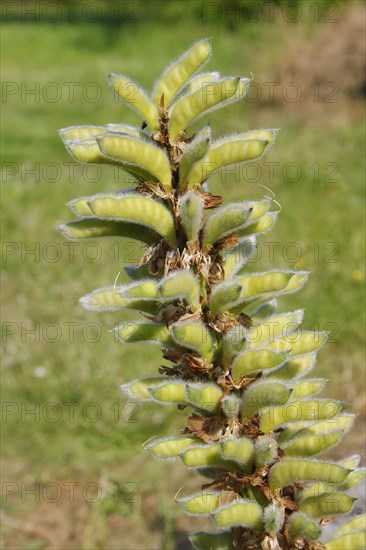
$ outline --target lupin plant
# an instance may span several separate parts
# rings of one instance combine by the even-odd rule
[[[67,149],[78,162],[112,164],[130,173],[136,182],[132,189],[81,197],[68,203],[79,219],[60,227],[66,238],[126,237],[139,240],[148,246],[139,263],[125,268],[133,283],[100,288],[80,299],[86,309],[100,312],[130,309],[140,313],[139,320],[118,325],[114,330],[123,343],[150,343],[160,345],[166,363],[155,376],[141,378],[121,385],[127,397],[190,410],[187,422],[177,435],[151,440],[146,447],[153,457],[169,461],[176,459],[207,478],[198,493],[176,499],[185,512],[197,517],[210,515],[216,528],[213,532],[197,532],[189,536],[194,549],[258,549],[357,550],[365,547],[365,514],[346,523],[326,542],[319,542],[323,527],[334,515],[350,512],[355,501],[347,491],[365,478],[365,469],[359,468],[359,455],[339,461],[313,458],[337,444],[352,426],[355,415],[343,411],[344,402],[316,396],[324,388],[325,380],[307,376],[314,367],[317,352],[327,339],[327,333],[302,330],[303,311],[277,312],[277,297],[300,290],[309,276],[306,271],[278,270],[255,273],[246,271],[246,265],[255,252],[257,238],[273,228],[278,214],[269,199],[242,201],[222,205],[223,199],[208,192],[207,178],[224,167],[260,158],[276,139],[277,129],[260,129],[213,140],[209,124],[192,136],[188,127],[203,115],[243,99],[251,79],[238,77],[222,77],[218,72],[198,72],[211,56],[211,39],[202,39],[165,70],[156,82],[151,97],[129,78],[115,73],[109,76],[110,87],[144,119],[140,128],[121,123],[102,126],[72,126],[59,131]]]

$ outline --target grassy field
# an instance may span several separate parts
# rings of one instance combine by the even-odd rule
[[[186,533],[203,525],[182,515],[171,501],[179,487],[199,489],[200,479],[188,475],[179,465],[154,463],[141,449],[143,442],[155,435],[172,433],[184,425],[184,412],[149,405],[140,407],[120,395],[119,384],[138,376],[154,373],[161,362],[159,349],[133,346],[127,348],[115,342],[109,330],[121,318],[115,314],[96,315],[82,310],[77,298],[97,287],[112,284],[121,270],[119,281],[124,281],[123,267],[139,259],[141,252],[136,243],[114,241],[70,246],[57,231],[57,226],[73,217],[64,204],[76,196],[129,187],[126,176],[107,167],[98,171],[74,165],[57,135],[57,129],[73,124],[138,123],[138,117],[113,98],[104,79],[109,72],[127,73],[149,90],[164,66],[202,36],[213,36],[214,54],[208,68],[231,74],[255,75],[255,89],[263,94],[210,117],[215,136],[260,127],[282,127],[277,142],[262,162],[230,175],[213,177],[210,190],[232,200],[264,197],[270,188],[283,208],[276,228],[261,241],[258,257],[249,265],[253,272],[272,266],[307,269],[313,273],[304,291],[281,300],[281,309],[305,307],[305,327],[331,330],[330,342],[322,350],[314,375],[331,379],[326,394],[346,401],[359,414],[355,429],[332,454],[333,458],[362,451],[365,414],[363,335],[364,240],[363,109],[361,98],[342,87],[342,66],[336,68],[332,88],[323,93],[329,79],[314,85],[318,59],[311,57],[296,87],[290,87],[292,65],[309,54],[308,45],[326,33],[337,43],[352,31],[349,14],[353,11],[360,20],[360,1],[338,11],[338,24],[312,23],[307,12],[297,24],[288,23],[278,11],[274,22],[247,23],[241,15],[233,26],[217,18],[196,17],[196,3],[188,2],[183,12],[173,3],[171,24],[162,24],[140,20],[116,26],[97,24],[4,24],[1,35],[3,56],[2,179],[2,244],[3,452],[3,549],[167,549],[186,549]],[[299,86],[303,98],[292,101]],[[279,74],[273,97],[268,94]]]

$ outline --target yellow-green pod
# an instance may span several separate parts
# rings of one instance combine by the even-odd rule
[[[256,439],[254,446],[255,452],[255,464],[257,468],[261,468],[274,462],[278,454],[278,445],[276,440],[272,437],[264,435]]]
[[[103,126],[84,125],[82,126],[72,126],[65,128],[59,130],[58,132],[61,138],[64,142],[80,140],[97,136],[104,134],[108,132],[107,128]]]
[[[199,445],[189,448],[180,455],[183,462],[188,468],[201,468],[218,467],[227,469],[232,471],[238,466],[229,460],[224,460],[221,454],[221,448],[220,443],[213,443],[208,445]]]
[[[163,149],[145,141],[132,136],[112,134],[107,134],[96,139],[101,152],[106,157],[116,162],[123,162],[132,164],[143,170],[151,175],[153,179],[157,180],[167,188],[171,188],[171,172],[169,160]]]
[[[222,266],[224,270],[226,280],[231,278],[235,276],[246,264],[255,253],[257,248],[256,245],[256,241],[254,237],[249,238],[241,240],[236,247],[233,248],[226,251],[223,256],[223,264]]]
[[[312,435],[319,434],[330,431],[341,430],[345,433],[351,428],[354,422],[356,414],[345,413],[344,414],[338,415],[329,420],[322,421],[314,423],[308,427],[304,427],[299,433],[299,435]],[[348,462],[346,461],[342,461],[342,465],[346,467],[351,467],[353,466],[347,466]],[[358,464],[350,460],[349,464],[355,464],[353,467],[357,467]]]
[[[301,323],[303,319],[303,310],[297,310],[297,311],[271,316],[265,319],[264,322],[257,325],[250,329],[249,336],[251,343],[251,348],[255,350],[263,348],[271,341],[289,335],[295,331]]]
[[[263,513],[263,522],[265,531],[274,537],[278,532],[279,533],[283,526],[285,517],[284,508],[282,507],[274,501],[264,508]]]
[[[226,281],[218,284],[214,286],[209,301],[209,308],[211,312],[215,313],[228,311],[231,308],[239,301],[242,291],[242,286],[234,280],[230,281]]]
[[[306,435],[300,436],[286,443],[282,443],[281,447],[287,456],[296,457],[306,457],[315,455],[325,451],[339,443],[344,434],[343,430],[336,430],[327,433],[312,435]]]
[[[117,93],[125,103],[139,113],[143,117],[153,130],[159,130],[159,115],[157,107],[148,97],[147,95],[138,84],[128,77],[118,74],[113,73],[108,76],[108,79],[111,89]]]
[[[331,483],[339,483],[345,480],[349,474],[350,470],[332,462],[312,460],[310,459],[290,459],[288,458],[276,463],[271,467],[269,474],[269,485],[272,491],[282,488],[295,482],[314,481],[323,481]],[[306,512],[306,510],[301,510]]]
[[[116,335],[122,342],[130,343],[146,342],[166,346],[170,346],[174,345],[168,330],[164,324],[153,323],[138,321],[131,321],[120,325],[115,328],[114,331]]]
[[[184,498],[178,499],[179,504],[185,512],[191,515],[206,515],[210,514],[219,506],[220,496],[220,491],[205,491]]]
[[[216,71],[201,73],[194,76],[189,80],[185,89],[188,93],[192,93],[198,89],[201,89],[203,85],[208,84],[206,83],[216,82],[220,80],[220,73]]]
[[[67,238],[73,240],[114,236],[112,237],[126,237],[132,239],[139,240],[144,243],[150,245],[156,242],[160,239],[159,235],[154,231],[144,226],[135,223],[111,221],[94,218],[87,218],[60,225],[59,229]]]
[[[301,289],[307,280],[309,273],[304,271],[294,272],[288,271],[290,272],[272,271],[274,272],[260,273],[250,275],[237,277],[235,280],[242,286],[242,300],[246,302],[252,301],[257,299],[264,298],[269,294],[272,296],[282,295],[291,293]]]
[[[321,420],[330,419],[340,412],[343,406],[343,402],[329,399],[299,399],[289,402],[284,405],[273,406],[263,411],[261,415],[260,428],[264,433],[274,430],[282,426],[292,422]]]
[[[318,394],[319,392],[323,390],[326,384],[327,380],[325,379],[307,379],[305,380],[301,380],[293,384],[293,398],[301,398]]]
[[[246,93],[250,83],[250,79],[237,77],[224,78],[217,82],[206,83],[200,88],[189,94],[184,95],[175,102],[170,111],[170,135],[173,140],[177,140],[180,132],[184,131],[191,124],[207,113],[235,102],[239,101]]]
[[[251,214],[251,208],[248,208],[246,203],[234,203],[218,208],[210,217],[204,226],[203,235],[203,245],[212,245],[219,240],[228,235],[235,232],[246,224]]]
[[[330,540],[336,539],[343,535],[348,534],[354,531],[365,530],[366,526],[366,512],[353,518],[349,521],[344,524],[338,529],[334,532]]]
[[[359,468],[352,471],[347,478],[343,483],[339,484],[339,489],[342,490],[347,491],[352,488],[356,486],[360,483],[363,482],[366,476],[366,469],[364,468]]]
[[[278,212],[270,212],[265,214],[260,218],[258,220],[242,229],[237,233],[239,238],[247,237],[253,235],[257,235],[264,234],[271,230],[275,224],[278,216]]]
[[[151,139],[149,135],[145,130],[141,130],[140,128],[126,124],[120,123],[109,123],[105,125],[106,133],[111,133],[109,132],[126,134],[145,140],[150,141]]]
[[[204,324],[199,322],[188,322],[176,323],[172,324],[170,328],[172,336],[177,344],[192,350],[202,355],[207,362],[211,363],[213,354],[213,344],[211,336],[208,330]]]
[[[199,439],[192,435],[178,435],[178,436],[159,439],[155,439],[145,447],[151,455],[158,459],[165,460],[172,460],[176,458],[185,450],[198,443],[199,443]],[[152,396],[149,394],[150,400]]]
[[[220,443],[221,447],[221,454],[225,459],[232,460],[247,470],[252,467],[253,463],[254,455],[254,447],[252,442],[249,438],[245,437],[241,437],[236,439],[229,439],[225,441]]]
[[[126,384],[120,386],[121,391],[130,398],[143,401],[152,401],[152,398],[148,388],[161,384],[166,378],[159,376],[161,377],[148,377],[134,380]]]
[[[163,94],[164,96],[164,108],[169,105],[174,97],[182,88],[197,70],[205,64],[211,55],[211,38],[205,38],[196,43],[178,59],[167,67],[155,84],[152,95],[154,102],[158,105],[160,101]]]
[[[231,532],[216,532],[212,533],[206,532],[197,532],[192,534],[188,537],[194,549],[199,550],[234,550]]]
[[[186,182],[188,173],[192,165],[202,158],[207,152],[210,144],[211,136],[211,130],[210,126],[206,126],[196,135],[192,141],[188,146],[182,155],[179,162],[179,178],[181,182]]]
[[[246,140],[233,136],[213,143],[205,156],[193,164],[187,175],[187,180],[190,187],[205,180],[219,170],[225,167],[255,159],[261,156],[264,152],[269,142],[265,140],[250,139]]]
[[[268,382],[264,380],[259,380],[248,387],[244,393],[242,405],[242,417],[246,418],[250,418],[263,408],[272,405],[281,405],[287,403],[293,390],[284,385],[284,384],[272,381]]]
[[[218,526],[224,528],[236,526],[246,527],[254,531],[258,531],[262,529],[262,508],[258,503],[243,499],[237,499],[237,500],[229,504],[222,506],[214,512],[213,519]]]
[[[258,351],[249,350],[237,356],[233,364],[231,373],[234,380],[237,380],[244,376],[255,376],[258,372],[271,370],[280,367],[287,358],[287,353],[282,353],[272,352],[266,349],[263,349]]]
[[[188,304],[192,306],[195,311],[199,308],[200,302],[200,288],[197,280],[190,270],[178,270],[172,272],[160,282],[160,295],[163,300],[171,300],[179,298],[185,299]]]
[[[357,468],[359,465],[361,460],[361,456],[357,454],[356,454],[339,461],[339,464],[343,466],[348,468],[353,469]],[[352,416],[354,419],[355,415],[352,415]],[[347,415],[347,416],[351,416],[351,415]],[[336,417],[339,418],[341,417]]]
[[[179,381],[166,381],[158,386],[150,388],[149,390],[154,399],[160,402],[165,403],[186,403],[187,401],[186,391],[185,384]]]
[[[156,281],[152,279],[146,279],[141,281],[124,286],[120,291],[121,295],[129,298],[133,298],[158,299],[159,297],[158,285]]]
[[[322,532],[322,529],[319,523],[302,512],[294,512],[289,516],[288,521],[288,525],[290,534],[294,538],[308,539],[313,541],[318,540]]]
[[[169,244],[174,245],[176,241],[175,231],[173,217],[167,208],[159,202],[149,197],[139,194],[131,194],[133,193],[112,197],[90,197],[88,205],[93,215],[104,219],[115,220],[123,220],[147,226],[168,240]]]
[[[115,287],[111,286],[95,290],[91,293],[79,299],[82,306],[89,311],[97,311],[101,312],[116,311],[123,309],[136,309],[153,313],[158,311],[158,303],[156,300],[146,299],[131,299],[123,295],[124,287]]]
[[[192,191],[190,191],[182,196],[179,201],[180,220],[188,241],[193,241],[197,239],[200,230],[202,226],[204,210],[202,198],[196,193]]]
[[[212,412],[217,411],[220,401],[223,396],[223,391],[217,384],[209,383],[196,383],[190,382],[186,384],[186,390],[187,396],[189,403],[198,408]]]
[[[278,312],[278,304],[276,298],[274,298],[259,304],[252,302],[246,309],[247,314],[252,318],[254,324],[262,323],[264,319]],[[266,347],[272,351],[283,352],[287,352],[290,348],[287,344],[282,346],[276,347],[272,347],[270,344]]]
[[[315,365],[316,359],[316,352],[305,354],[289,360],[281,367],[276,371],[275,376],[280,379],[285,380],[289,380],[303,376],[311,371]]]
[[[321,517],[347,513],[351,510],[354,503],[357,499],[343,493],[333,492],[332,493],[319,495],[318,497],[310,497],[299,504],[300,511],[304,512],[312,517]]]
[[[326,341],[329,333],[325,331],[320,332],[306,331],[302,331],[299,337],[293,344],[290,353],[291,356],[295,356],[314,351],[319,350]]]
[[[364,529],[345,534],[336,539],[333,539],[324,544],[327,550],[364,550],[366,547],[366,529]]]

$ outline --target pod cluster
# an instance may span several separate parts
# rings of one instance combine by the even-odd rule
[[[343,525],[328,542],[321,542],[322,526],[331,515],[350,512],[355,501],[347,492],[365,478],[365,469],[360,468],[358,455],[339,462],[314,458],[338,443],[353,424],[354,415],[345,411],[343,402],[318,396],[327,381],[309,376],[328,334],[302,330],[303,311],[279,312],[276,298],[301,289],[309,275],[306,271],[281,270],[253,273],[246,266],[256,251],[256,240],[274,226],[278,213],[269,199],[222,204],[223,198],[207,191],[207,178],[222,168],[259,158],[275,141],[277,129],[260,129],[213,140],[209,125],[192,135],[188,128],[202,116],[244,98],[251,79],[200,71],[211,55],[211,41],[204,38],[168,67],[158,79],[150,96],[125,75],[113,74],[108,78],[112,90],[144,119],[140,128],[121,123],[102,126],[73,126],[59,131],[67,149],[78,162],[113,164],[128,172],[136,183],[131,189],[76,198],[68,204],[78,218],[59,228],[68,239],[123,237],[141,241],[147,248],[139,263],[124,268],[132,283],[99,288],[81,299],[83,307],[97,312],[133,309],[140,318],[114,327],[121,343],[151,343],[161,347],[166,363],[155,376],[126,382],[120,389],[131,398],[190,409],[187,425],[176,435],[152,440],[146,448],[156,459],[181,461],[187,468],[195,469],[207,479],[199,493],[177,499],[184,511],[195,516],[210,515],[217,529],[212,532],[197,532],[189,536],[194,549],[359,549],[365,547],[365,516],[360,516]]]

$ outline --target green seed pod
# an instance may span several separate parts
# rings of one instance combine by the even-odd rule
[[[254,447],[252,442],[249,438],[245,437],[241,437],[236,439],[228,439],[221,443],[221,453],[223,458],[231,460],[239,464],[241,468],[244,468],[247,472],[252,468],[254,455]]]
[[[264,320],[264,322],[252,327],[249,332],[249,336],[251,343],[251,348],[257,350],[267,346],[268,343],[278,338],[282,338],[291,334],[296,330],[303,320],[303,310],[299,310],[283,314],[270,316]]]
[[[85,125],[81,126],[72,126],[65,128],[60,129],[58,132],[62,140],[66,143],[70,141],[81,140],[97,136],[104,134],[108,132],[107,128],[103,126]]]
[[[124,162],[136,166],[151,175],[153,181],[158,181],[168,189],[171,187],[171,173],[169,160],[164,151],[151,143],[126,135],[108,134],[97,138],[98,145],[103,155],[108,158],[116,162]]]
[[[137,127],[126,124],[118,123],[114,124],[108,123],[105,127],[107,131],[104,133],[118,133],[125,134],[136,137],[143,140],[146,140],[152,143],[150,136],[147,132]]]
[[[101,312],[114,311],[125,309],[141,310],[153,314],[157,314],[158,310],[158,301],[153,299],[145,298],[128,298],[123,295],[124,287],[107,287],[95,290],[91,293],[79,299],[79,301],[84,308],[90,311],[97,311]]]
[[[284,509],[279,506],[276,502],[271,502],[263,511],[263,521],[264,527],[266,532],[273,536],[277,534],[281,529],[283,525],[285,517],[284,513]]]
[[[178,502],[184,511],[190,515],[208,515],[212,513],[219,505],[220,495],[220,491],[213,491],[205,492],[201,492],[184,498],[178,499]]]
[[[115,91],[127,105],[139,113],[143,117],[153,130],[159,130],[159,121],[158,123],[159,114],[156,105],[149,99],[147,95],[138,84],[128,77],[118,74],[113,73],[108,76],[108,79],[111,89]]]
[[[339,489],[345,491],[347,491],[352,488],[356,486],[360,483],[364,481],[366,476],[366,469],[364,468],[358,468],[350,473],[346,480],[343,483],[339,484]]]
[[[283,366],[278,369],[275,373],[276,378],[283,380],[290,380],[294,378],[298,378],[307,374],[314,368],[316,360],[316,353],[309,353],[300,356],[294,359],[288,360]]]
[[[353,532],[365,529],[366,523],[366,512],[353,518],[349,521],[345,523],[338,529],[334,532],[330,540],[338,539],[341,535],[349,534]]]
[[[282,426],[292,422],[323,420],[332,418],[342,410],[343,403],[339,401],[328,399],[299,399],[288,402],[284,405],[273,406],[263,411],[261,415],[260,428],[264,433],[274,430]]]
[[[190,382],[186,384],[186,390],[187,396],[189,403],[198,408],[204,410],[211,412],[217,412],[220,401],[223,396],[223,391],[217,384],[205,383],[196,383]]]
[[[255,253],[256,251],[256,241],[254,237],[249,237],[251,238],[241,240],[236,247],[233,248],[226,251],[223,256],[223,267],[225,274],[225,280],[229,279],[235,276],[246,264]]]
[[[186,235],[188,241],[195,241],[202,226],[203,220],[203,202],[200,196],[196,192],[190,191],[181,197],[179,203],[179,208],[181,223]]]
[[[353,424],[355,419],[355,414],[344,413],[331,418],[333,419],[313,423],[309,426],[307,426],[301,429],[300,430],[297,435],[311,435],[322,434],[325,432],[341,430],[345,433],[351,428]],[[353,467],[357,467],[357,463],[356,465]],[[342,464],[345,466],[347,464]]]
[[[203,244],[207,246],[212,245],[224,237],[236,231],[247,223],[252,210],[247,207],[246,203],[233,203],[217,209],[214,213],[208,220],[205,225],[203,233]]]
[[[246,335],[247,333],[246,329],[242,325],[238,325],[228,331],[222,340],[222,360],[224,364],[227,362],[231,362],[232,359],[240,353],[247,347],[248,343]]]
[[[88,204],[93,214],[98,217],[105,219],[118,220],[122,220],[143,225],[158,233],[168,240],[169,244],[175,245],[175,235],[174,222],[171,213],[164,205],[149,197],[138,194],[127,193],[116,197],[99,197],[95,198],[91,197]]]
[[[158,386],[153,387],[149,389],[150,392],[154,399],[162,403],[187,403],[186,388],[184,383],[180,381],[166,381]]]
[[[215,285],[211,294],[209,302],[209,307],[212,313],[216,313],[228,311],[228,309],[232,307],[237,303],[240,298],[242,290],[242,286],[234,281],[229,281]]]
[[[59,230],[70,240],[87,239],[105,237],[124,237],[137,240],[150,245],[160,240],[159,235],[154,231],[144,226],[135,223],[125,222],[118,222],[93,218],[88,218],[71,222],[59,226]]]
[[[190,270],[178,270],[171,272],[171,274],[163,279],[160,284],[160,294],[163,299],[168,301],[180,298],[185,299],[188,304],[192,306],[194,311],[199,310],[200,300],[200,289],[196,278]]]
[[[218,467],[233,471],[238,466],[229,460],[225,460],[222,456],[220,443],[213,443],[211,444],[194,446],[185,451],[180,455],[183,462],[188,468],[201,468]]]
[[[163,460],[173,460],[179,456],[183,451],[200,442],[197,437],[189,435],[179,435],[179,436],[156,439],[147,445],[145,448],[150,454],[156,458]],[[150,399],[151,401],[151,394]]]
[[[195,163],[189,171],[187,177],[189,186],[199,183],[207,179],[208,177],[226,166],[234,165],[243,162],[247,162],[261,156],[273,138],[274,131],[268,131],[266,138],[260,139],[245,139],[240,135],[235,135],[213,142],[205,157]]]
[[[254,322],[258,323],[262,323],[264,319],[278,312],[278,305],[277,300],[274,298],[264,302],[259,305],[256,303],[253,308],[253,303],[246,310],[251,317]],[[284,343],[283,347],[279,346],[278,347],[272,346],[275,342],[280,342],[277,340],[268,345],[268,349],[279,352],[285,352],[289,350],[290,346],[288,342],[285,341],[279,341]]]
[[[236,501],[220,507],[213,514],[213,519],[218,526],[224,528],[236,526],[246,527],[255,531],[261,530],[263,526],[262,521],[262,509],[259,504],[255,503],[255,502],[243,499],[237,499]]]
[[[292,343],[290,338],[290,340],[277,340],[270,343],[268,347],[274,350],[283,351],[284,349],[288,350],[290,356],[296,356],[301,355],[315,351],[318,351],[323,345],[327,339],[328,333],[326,332],[300,331],[302,332],[296,336],[296,340]]]
[[[244,376],[253,376],[262,371],[266,372],[280,367],[283,364],[287,357],[287,353],[280,353],[272,352],[266,349],[255,351],[249,350],[242,353],[236,358],[232,366],[232,376],[234,380],[237,380]]]
[[[321,534],[322,529],[319,523],[308,516],[302,512],[295,512],[290,515],[288,521],[289,531],[291,535],[294,539],[301,538],[308,539],[312,541],[318,540]]]
[[[177,140],[180,132],[185,130],[191,124],[207,113],[238,101],[246,94],[250,83],[250,79],[237,77],[226,77],[217,82],[206,83],[201,88],[182,96],[175,102],[170,111],[170,125],[169,129],[171,138]]]
[[[260,219],[238,231],[238,235],[239,239],[253,235],[259,235],[264,234],[270,231],[276,223],[278,215],[278,212],[269,212],[261,217]]]
[[[325,481],[331,483],[339,483],[345,480],[349,474],[350,470],[332,462],[319,461],[308,459],[285,459],[275,464],[271,469],[269,475],[269,485],[272,491],[282,488],[294,482],[315,481]]]
[[[181,156],[179,164],[179,177],[180,181],[185,182],[187,181],[187,175],[192,165],[204,157],[209,148],[211,137],[211,130],[210,126],[206,126],[197,134]]]
[[[197,550],[234,550],[231,533],[227,532],[217,533],[197,532],[192,534],[188,537],[193,547]]]
[[[207,362],[211,363],[213,352],[213,344],[211,336],[208,330],[204,324],[200,322],[185,322],[181,323],[175,323],[171,325],[170,330],[174,341],[179,345],[194,351],[202,355]]]
[[[302,380],[293,384],[293,398],[301,398],[318,394],[320,392],[324,389],[327,381],[326,379],[309,379],[305,380]]]
[[[272,381],[270,382],[259,380],[248,387],[244,393],[242,405],[242,418],[250,418],[263,408],[272,405],[282,405],[288,402],[292,392],[292,389],[281,383]]]
[[[233,313],[239,313],[246,305],[252,301],[265,298],[269,295],[274,296],[289,294],[301,289],[308,277],[308,272],[267,272],[265,273],[258,273],[245,276],[236,277],[233,281],[237,282],[242,286],[242,290],[239,304],[232,308]]]
[[[361,456],[357,454],[349,457],[340,461],[339,460],[339,464],[347,468],[354,469],[358,467],[361,460]],[[355,415],[341,415],[344,416],[350,416],[355,417]],[[340,418],[340,416],[335,418]]]
[[[261,468],[266,465],[270,464],[276,459],[278,451],[278,445],[275,439],[271,437],[267,436],[262,436],[256,440],[254,447],[254,452],[255,464],[257,468]]]
[[[202,86],[208,83],[214,82],[218,82],[220,79],[220,73],[216,71],[211,72],[201,73],[191,78],[187,84],[186,88],[184,88],[184,92],[192,93],[197,90],[202,88]]]
[[[148,377],[146,378],[136,379],[131,382],[124,384],[120,386],[121,391],[128,397],[134,399],[142,401],[152,401],[152,398],[148,388],[161,384],[165,379],[164,377]]]
[[[114,331],[120,340],[125,343],[129,343],[146,342],[162,346],[166,346],[170,347],[174,345],[168,330],[165,325],[161,324],[138,321],[131,321],[120,325],[115,328]]]
[[[326,550],[344,550],[348,549],[357,550],[364,550],[366,546],[366,530],[362,529],[351,533],[345,534],[336,539],[333,539],[325,544]]]
[[[158,291],[158,285],[156,281],[152,279],[146,279],[141,281],[127,285],[123,286],[119,289],[119,292],[122,297],[142,299],[158,299],[159,296]]]
[[[317,497],[310,497],[302,502],[300,504],[300,511],[304,512],[312,517],[320,517],[346,513],[350,512],[356,499],[343,493],[333,492],[329,494],[323,494]]]
[[[287,456],[300,457],[307,457],[315,455],[325,451],[334,446],[340,441],[344,434],[343,430],[336,430],[332,432],[314,435],[305,435],[297,437],[294,439],[282,444],[282,448]]]
[[[206,38],[199,41],[194,45],[178,59],[167,67],[155,84],[152,95],[153,99],[157,105],[160,101],[163,94],[164,96],[164,106],[168,107],[174,97],[182,88],[192,76],[198,70],[207,62],[211,54],[211,38]]]
[[[227,418],[234,418],[239,417],[240,410],[241,406],[241,398],[237,395],[231,393],[223,397],[221,404],[221,408],[223,412]]]

